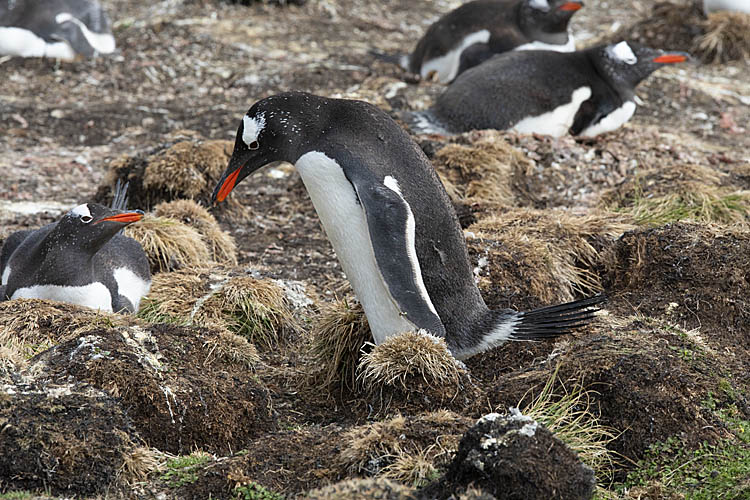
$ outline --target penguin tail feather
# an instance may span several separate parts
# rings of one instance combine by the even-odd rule
[[[377,59],[385,62],[397,65],[404,69],[408,71],[408,65],[409,59],[408,55],[402,54],[391,54],[379,52],[374,50],[370,50],[369,54],[373,56]]]
[[[129,182],[122,183],[121,179],[117,179],[112,202],[111,207],[112,209],[121,210],[126,210],[128,202],[127,191],[129,186]]]
[[[575,329],[585,325],[591,321],[599,309],[597,306],[607,300],[606,295],[601,294],[588,298],[562,304],[540,308],[530,311],[518,313],[509,340],[523,341],[528,340],[540,340],[552,338],[570,333]]]

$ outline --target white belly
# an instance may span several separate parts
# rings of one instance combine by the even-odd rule
[[[295,166],[299,172],[317,212],[322,224],[349,281],[363,307],[376,343],[380,344],[389,336],[416,329],[414,324],[404,318],[398,306],[388,290],[377,265],[370,238],[364,211],[357,199],[354,189],[345,176],[342,169],[334,160],[319,152],[309,152],[299,158]]]
[[[580,134],[580,136],[587,137],[593,137],[600,134],[615,130],[620,127],[632,117],[636,108],[635,102],[631,101],[627,101],[622,106],[610,113],[597,123],[584,129]]]
[[[486,29],[468,35],[455,47],[442,56],[423,62],[420,73],[423,78],[427,78],[433,72],[437,73],[438,80],[443,83],[448,83],[454,79],[459,68],[460,58],[463,51],[468,47],[477,43],[488,43],[490,36],[490,32]]]
[[[525,118],[513,125],[512,129],[520,133],[530,134],[534,133],[559,137],[568,133],[569,129],[572,125],[576,114],[581,104],[591,96],[591,89],[585,86],[577,89],[573,92],[571,102],[560,106],[553,110],[538,116],[530,117]]]
[[[750,0],[704,0],[704,12],[707,14],[711,12],[723,10],[750,13]]]
[[[0,27],[0,54],[25,57],[45,57],[65,59],[69,60],[74,58],[75,54],[71,47],[65,42],[60,42],[48,43],[30,31],[25,29],[13,27]]]
[[[11,299],[27,298],[32,298],[53,300],[70,303],[110,312],[112,311],[111,300],[111,296],[106,286],[99,282],[95,282],[84,286],[37,285],[16,290],[11,297]]]
[[[68,21],[75,23],[81,30],[88,42],[95,51],[102,54],[107,54],[112,53],[115,49],[115,42],[114,38],[111,34],[103,33],[96,33],[89,30],[86,25],[77,18],[68,13],[61,13],[56,16],[56,22],[61,23]]]
[[[564,44],[551,44],[539,41],[530,42],[519,46],[513,49],[514,51],[533,50],[546,50],[560,52],[572,52],[576,50],[574,37],[568,32],[568,41]]]
[[[118,293],[128,299],[133,305],[137,313],[141,298],[149,292],[151,281],[145,281],[128,269],[123,267],[115,269],[113,274],[118,286]]]

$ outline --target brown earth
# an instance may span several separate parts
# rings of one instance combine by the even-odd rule
[[[356,306],[338,312],[344,319],[325,332],[331,302],[356,302],[297,174],[289,164],[266,169],[243,181],[230,198],[230,206],[209,209],[237,244],[236,264],[225,264],[230,275],[300,284],[297,295],[308,305],[293,305],[277,330],[294,333],[255,349],[226,323],[204,327],[96,314],[79,308],[19,300],[0,305],[0,492],[23,488],[60,495],[187,498],[238,498],[260,485],[290,495],[375,473],[375,481],[337,484],[315,498],[340,498],[358,491],[387,498],[409,498],[414,484],[444,473],[457,448],[451,445],[481,415],[527,404],[553,375],[556,390],[578,384],[590,392],[595,414],[618,433],[608,448],[625,456],[614,468],[615,480],[622,480],[649,446],[673,437],[687,449],[732,438],[718,411],[734,407],[742,419],[750,418],[748,364],[748,189],[750,185],[750,64],[743,60],[722,64],[677,66],[658,71],[637,89],[643,103],[624,128],[594,139],[540,137],[481,130],[454,137],[414,136],[445,180],[466,231],[471,261],[484,297],[492,307],[533,308],[603,290],[610,296],[605,313],[590,326],[555,342],[509,344],[466,360],[466,378],[442,387],[412,378],[406,389],[385,386],[373,393],[356,382],[367,329]],[[310,0],[303,6],[242,5],[204,1],[150,3],[104,0],[115,22],[118,52],[112,57],[73,61],[0,59],[0,243],[15,230],[40,227],[82,201],[107,201],[117,171],[131,180],[131,208],[151,209],[159,203],[189,195],[206,207],[217,178],[226,162],[241,115],[257,99],[289,88],[368,100],[391,112],[426,107],[442,88],[435,83],[405,84],[401,70],[375,59],[367,51],[406,52],[430,22],[459,1],[378,2]],[[656,1],[628,0],[614,4],[593,0],[573,18],[580,46],[603,40],[651,16]],[[187,454],[198,449],[214,454],[179,481],[170,480],[165,452]],[[137,445],[163,458],[143,462],[138,481],[119,473]],[[682,216],[655,214],[653,201],[678,194]],[[354,325],[334,364],[321,361],[349,324]],[[388,446],[350,455],[354,435]],[[446,423],[424,417],[441,407],[455,415]],[[23,213],[18,203],[32,201],[49,210]],[[409,488],[393,486],[383,478],[394,477]],[[61,439],[77,453],[61,453]],[[175,175],[189,170],[193,184]],[[9,386],[34,388],[11,394]],[[178,272],[158,277],[169,284]]]

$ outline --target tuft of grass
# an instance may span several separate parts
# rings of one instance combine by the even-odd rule
[[[206,342],[206,345],[210,348],[208,357],[205,363],[208,364],[212,356],[216,355],[231,363],[239,364],[251,369],[255,367],[261,360],[254,345],[249,342],[246,338],[225,330],[219,333],[217,337]]]
[[[312,329],[313,335],[310,350],[314,371],[311,375],[310,380],[311,385],[329,387],[340,383],[349,390],[353,390],[356,385],[356,373],[362,349],[366,343],[372,340],[372,335],[362,307],[359,303],[350,304],[345,300],[323,305]]]
[[[719,222],[727,224],[736,223],[746,224],[750,213],[750,191],[743,191],[727,193],[717,189],[706,188],[702,191],[674,193],[652,198],[644,197],[637,197],[634,201],[632,206],[622,210],[631,214],[636,223],[640,225],[659,225],[684,220],[690,220],[698,222]]]
[[[147,214],[138,223],[129,225],[125,229],[125,234],[139,242],[147,255],[151,266],[152,273],[167,271],[205,264],[210,260],[208,248],[201,234],[195,229],[179,221],[170,218],[153,216]]]
[[[32,493],[27,491],[14,491],[12,492],[0,493],[0,500],[30,500],[38,497],[38,495]]]
[[[721,63],[736,60],[740,61],[750,59],[750,14],[727,11],[710,13],[703,25],[704,33],[694,40],[692,51],[697,54],[706,62]]]
[[[357,380],[367,391],[375,392],[383,386],[398,387],[406,391],[409,387],[408,380],[413,377],[419,377],[432,387],[454,386],[458,388],[463,370],[449,351],[444,339],[433,336],[423,331],[417,332],[411,331],[393,336],[363,355],[358,370]]]
[[[270,490],[254,482],[248,484],[235,487],[233,494],[233,499],[240,500],[284,500],[285,496]]]
[[[168,462],[169,455],[158,450],[159,449],[140,446],[135,448],[129,453],[124,456],[124,461],[120,471],[120,476],[129,484],[146,481],[151,474],[165,470]]]
[[[176,488],[198,481],[198,469],[213,458],[210,454],[201,451],[197,451],[189,455],[175,457],[167,460],[164,473],[159,478],[166,482],[169,487]]]
[[[432,449],[436,446],[434,445],[426,449],[410,452],[401,450],[397,451],[396,455],[392,462],[383,468],[380,476],[397,481],[415,488],[420,488],[437,479],[441,474],[433,464],[434,456]]]
[[[591,397],[594,391],[585,391],[581,385],[575,385],[570,391],[560,382],[562,392],[556,392],[554,388],[558,379],[559,364],[538,396],[521,410],[523,414],[543,424],[557,437],[577,453],[581,460],[595,471],[599,479],[609,482],[612,476],[614,465],[612,453],[606,446],[617,437],[618,433],[615,429],[601,425],[592,409]]]

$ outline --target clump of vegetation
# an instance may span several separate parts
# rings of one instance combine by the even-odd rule
[[[356,385],[356,373],[363,347],[372,340],[372,335],[361,304],[357,302],[351,303],[345,300],[323,305],[311,330],[313,334],[311,344],[312,372],[310,378],[310,385],[331,387],[337,384],[342,384],[342,388],[353,390]]]
[[[146,215],[136,224],[132,224],[125,228],[125,234],[140,243],[149,259],[152,273],[176,270],[188,267],[206,265],[210,259],[209,250],[201,234],[195,229],[177,220],[171,218]]]
[[[704,62],[721,63],[735,60],[741,61],[750,59],[750,14],[740,12],[724,11],[709,14],[708,18],[703,24],[704,33],[695,39],[693,45],[693,52],[699,55]]]
[[[284,500],[284,496],[278,493],[272,491],[254,482],[250,482],[249,484],[241,485],[234,488],[233,498],[237,500]]]
[[[189,455],[176,457],[168,460],[165,466],[165,471],[160,477],[169,487],[176,488],[198,481],[198,471],[202,465],[214,458],[209,454],[201,451],[197,451]]]
[[[163,471],[167,466],[169,459],[169,455],[154,448],[140,446],[135,448],[129,453],[125,455],[123,465],[120,472],[120,476],[128,483],[132,483],[145,481],[152,473]]]

